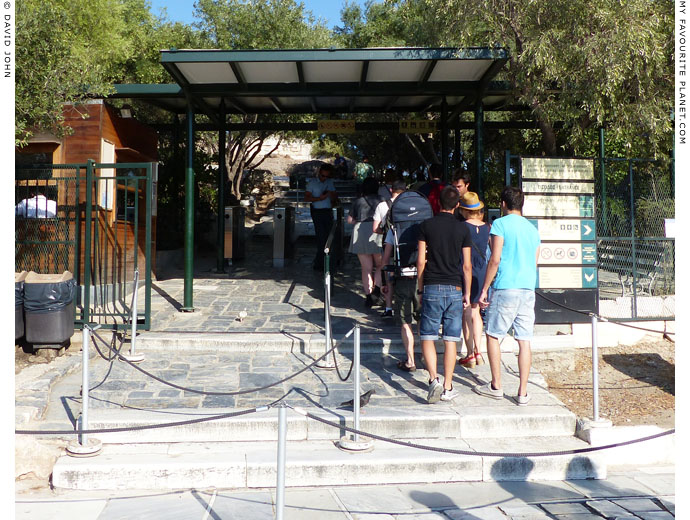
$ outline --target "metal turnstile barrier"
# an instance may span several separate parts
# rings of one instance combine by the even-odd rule
[[[287,259],[292,258],[294,250],[295,234],[295,207],[287,206],[289,207],[275,207],[274,214],[273,253],[273,266],[280,268],[284,267]]]
[[[234,260],[239,260],[244,258],[245,254],[245,242],[244,238],[245,232],[245,208],[241,206],[230,206],[225,208],[224,247],[224,257],[231,266]]]

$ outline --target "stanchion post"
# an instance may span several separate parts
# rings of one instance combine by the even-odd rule
[[[131,338],[129,354],[122,355],[123,358],[131,362],[139,362],[144,361],[145,357],[144,354],[137,354],[136,351],[137,324],[138,320],[137,304],[138,300],[138,291],[139,273],[138,269],[135,269],[134,276],[133,294],[132,299],[130,317],[131,315]]]
[[[360,326],[357,322],[355,326],[354,337],[354,346],[353,361],[354,365],[353,369],[354,377],[354,394],[353,401],[354,423],[354,428],[359,431],[360,427]],[[354,436],[354,441],[359,443],[359,434],[355,433]]]
[[[330,252],[329,248],[324,248],[324,312],[325,334],[325,352],[328,352],[332,346],[330,304],[330,287],[331,283],[330,270]],[[329,359],[329,356],[327,356],[314,365],[319,368],[325,368],[330,369],[335,368],[334,362]]]
[[[283,520],[284,507],[285,501],[285,476],[286,454],[286,440],[287,422],[286,417],[287,409],[283,404],[279,408],[278,440],[277,459],[276,505],[276,520]]]
[[[90,337],[92,330],[89,324],[85,323],[82,330],[82,407],[81,416],[78,422],[79,433],[77,442],[73,442],[68,445],[66,450],[69,455],[76,456],[90,456],[98,454],[101,449],[101,442],[96,439],[88,437],[83,431],[89,429],[88,411],[89,409],[89,361]]]

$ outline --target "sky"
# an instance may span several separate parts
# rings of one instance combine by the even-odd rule
[[[173,21],[177,21],[185,23],[193,23],[193,18],[194,4],[195,0],[149,0],[151,4],[151,11],[157,15],[161,7],[166,7],[168,18]],[[345,0],[301,0],[307,10],[311,11],[316,18],[322,18],[326,20],[326,25],[330,28],[340,23],[340,11]],[[354,0],[358,3],[363,6],[366,0]]]

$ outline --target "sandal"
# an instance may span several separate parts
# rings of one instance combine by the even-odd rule
[[[398,361],[397,366],[397,368],[403,371],[408,372],[413,372],[416,370],[416,366],[409,367],[406,362],[407,361]]]
[[[485,363],[485,361],[484,361],[481,353],[477,352],[476,354],[475,352],[475,357],[476,365],[481,365]]]
[[[475,354],[471,354],[459,360],[460,365],[467,368],[474,368],[477,364],[476,360],[476,356]]]

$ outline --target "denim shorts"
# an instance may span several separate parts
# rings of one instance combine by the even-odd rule
[[[486,313],[486,334],[499,339],[505,336],[512,325],[515,339],[528,341],[532,339],[534,327],[535,315],[534,311],[535,303],[535,291],[528,289],[493,289],[489,306]]]
[[[420,324],[420,340],[438,340],[440,326],[443,325],[442,340],[457,342],[461,340],[462,334],[463,294],[461,288],[449,285],[425,285],[422,300],[422,312]]]

